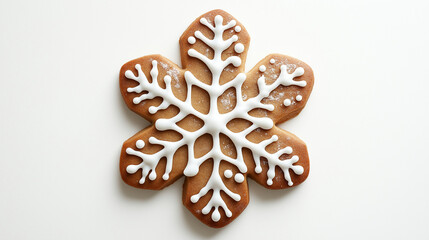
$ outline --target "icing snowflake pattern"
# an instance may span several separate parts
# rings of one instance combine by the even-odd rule
[[[275,106],[266,101],[278,87],[286,88],[293,86],[305,89],[308,81],[295,79],[305,74],[304,68],[298,67],[291,69],[280,60],[271,59],[267,64],[259,67],[260,75],[256,82],[258,94],[252,97],[245,96],[243,92],[246,74],[236,71],[234,77],[228,81],[222,81],[222,73],[228,69],[242,67],[243,62],[240,56],[245,47],[240,41],[238,33],[243,31],[234,19],[226,20],[220,13],[209,19],[209,14],[198,19],[200,24],[211,31],[210,36],[199,30],[192,31],[194,35],[186,38],[189,48],[186,53],[191,58],[198,60],[207,67],[211,75],[211,82],[204,82],[193,72],[186,69],[181,72],[176,71],[174,76],[167,74],[161,77],[160,70],[165,63],[155,58],[150,59],[149,74],[145,74],[141,64],[137,63],[124,72],[125,80],[137,83],[126,88],[126,92],[132,95],[132,105],[144,105],[146,100],[160,99],[157,104],[148,107],[149,114],[154,115],[168,108],[174,107],[179,109],[174,116],[155,118],[153,125],[158,132],[174,131],[180,134],[180,138],[172,140],[151,136],[147,139],[136,138],[130,146],[125,147],[125,156],[133,156],[141,161],[126,165],[126,174],[134,175],[141,170],[141,176],[138,180],[139,185],[162,178],[163,181],[168,181],[175,164],[175,155],[179,148],[185,148],[187,161],[182,172],[188,179],[200,174],[201,167],[206,161],[211,160],[211,174],[203,187],[192,194],[189,200],[195,205],[206,196],[204,205],[200,212],[203,215],[209,215],[212,221],[216,223],[224,217],[231,218],[233,213],[224,198],[229,198],[236,202],[241,200],[242,196],[227,186],[224,181],[233,181],[237,184],[247,184],[244,177],[250,171],[260,175],[263,171],[263,164],[267,165],[265,181],[267,186],[272,186],[274,178],[279,178],[275,168],[280,169],[288,186],[294,186],[291,174],[298,176],[304,174],[304,168],[299,164],[300,156],[294,154],[294,149],[290,146],[283,147],[274,152],[267,151],[267,146],[274,144],[279,140],[279,135],[273,135],[263,141],[255,142],[248,138],[249,134],[256,131],[272,129],[276,124],[270,117],[251,114],[257,110],[273,111]],[[192,90],[195,86],[203,90],[209,95],[209,107],[207,113],[197,109],[192,102]],[[212,149],[200,157],[195,155],[195,144],[198,139],[207,134],[212,138]],[[219,108],[218,101],[228,89],[232,89],[227,96],[235,95],[235,106],[227,107],[228,111],[222,112]],[[192,131],[181,126],[180,122],[190,115],[201,120],[204,124],[199,128]],[[251,124],[238,132],[230,129],[227,124],[236,119],[245,119]],[[226,154],[222,146],[221,134],[227,136],[231,141],[236,154]],[[178,74],[183,74],[184,82],[184,98],[178,97],[173,90],[176,86],[183,86],[175,82]],[[274,80],[268,83],[265,77],[268,67],[277,68],[278,74]],[[211,49],[211,56],[192,47],[200,41]],[[159,151],[150,153],[142,151],[147,144],[162,146]],[[254,165],[250,168],[243,155],[246,149],[250,150]],[[221,162],[226,162],[235,167],[235,172],[229,169],[222,171]],[[165,159],[161,176],[156,175],[162,159]],[[234,49],[235,55],[224,56],[224,52],[228,49]],[[235,33],[224,39],[226,31],[235,31]],[[230,104],[230,100],[220,100],[220,104]],[[303,99],[301,95],[295,99]],[[288,108],[290,103],[283,106]],[[285,99],[282,102],[291,100]]]

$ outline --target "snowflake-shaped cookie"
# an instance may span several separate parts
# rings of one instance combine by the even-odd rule
[[[279,54],[273,54],[266,57],[247,73],[243,73],[250,39],[244,27],[225,11],[215,10],[205,14],[192,23],[180,39],[182,68],[160,55],[150,55],[126,63],[122,68],[120,74],[120,87],[124,99],[130,109],[150,121],[152,125],[138,133],[124,143],[120,163],[121,176],[126,183],[137,188],[150,189],[161,189],[169,185],[182,176],[186,176],[183,194],[183,204],[201,221],[213,227],[221,227],[229,223],[243,211],[249,202],[247,176],[271,190],[295,186],[305,180],[309,172],[309,163],[307,150],[305,144],[293,134],[274,126],[296,116],[305,106],[313,85],[313,74],[311,68],[299,60]]]

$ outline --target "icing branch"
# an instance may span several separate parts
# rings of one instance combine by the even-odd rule
[[[297,85],[295,86],[305,87],[307,84],[307,82],[303,80],[302,81],[298,81],[292,80],[296,77],[302,76],[304,73],[304,69],[301,67],[296,68],[294,72],[290,74],[287,72],[287,68],[286,65],[282,65],[280,69],[281,69],[280,75],[279,75],[278,79],[282,85],[286,86]]]
[[[199,59],[204,62],[207,66],[211,64],[210,63],[212,60],[207,57],[194,49],[189,49],[188,51],[188,55]],[[211,68],[210,70],[212,70]]]
[[[202,82],[195,77],[190,71],[186,71],[185,74],[185,78],[187,82],[188,83],[199,87],[203,89],[206,89],[210,87],[211,86],[207,84],[203,82]]]
[[[243,73],[239,73],[234,79],[220,86],[220,90],[221,94],[227,90],[228,89],[237,85],[241,86],[240,87],[240,91],[241,91],[241,87],[244,82],[246,78],[246,75]]]
[[[226,155],[221,151],[220,140],[219,136],[222,128],[226,128],[228,120],[220,113],[216,103],[218,98],[224,91],[235,83],[241,83],[246,79],[244,74],[237,75],[232,82],[220,86],[219,81],[220,76],[225,67],[231,64],[236,67],[241,66],[241,59],[236,56],[231,56],[222,61],[222,52],[230,47],[239,38],[235,35],[223,41],[223,32],[228,29],[236,25],[234,19],[223,26],[223,18],[219,15],[215,17],[213,26],[204,18],[200,19],[201,24],[207,26],[214,34],[213,39],[208,39],[204,34],[199,31],[194,32],[195,37],[203,42],[208,46],[214,50],[214,59],[210,59],[199,52],[192,48],[188,50],[188,55],[202,61],[210,69],[212,76],[212,83],[209,85],[202,83],[190,72],[185,72],[185,78],[187,82],[197,85],[209,93],[210,97],[210,107],[209,114],[202,118],[204,125],[201,129],[212,136],[213,142],[213,147],[208,153],[199,158],[189,157],[188,163],[183,174],[187,176],[195,176],[198,172],[200,165],[209,158],[213,159],[213,167],[211,176],[205,186],[196,194],[191,197],[191,202],[196,203],[212,189],[212,194],[210,199],[206,206],[202,209],[202,213],[206,215],[214,208],[211,218],[216,222],[220,220],[220,216],[219,208],[223,209],[227,217],[231,217],[232,213],[221,196],[221,191],[236,201],[241,201],[241,196],[233,192],[227,188],[222,179],[219,172],[219,168],[221,161],[225,161],[234,165],[242,172],[246,172],[247,168],[242,157],[234,159]],[[189,147],[189,152],[194,147]]]
[[[234,159],[226,155],[220,150],[219,137],[219,133],[212,134],[213,140],[213,146],[210,151],[201,157],[197,158],[190,158],[184,172],[186,176],[195,176],[198,172],[199,167],[206,159],[213,158],[213,168],[211,176],[205,186],[196,194],[191,197],[191,202],[195,203],[199,201],[199,199],[207,194],[212,189],[212,195],[206,206],[202,209],[202,213],[206,215],[214,208],[214,210],[211,216],[213,221],[218,222],[220,219],[219,207],[224,210],[227,217],[232,217],[232,212],[228,208],[220,193],[222,191],[234,200],[239,202],[241,199],[241,195],[234,193],[226,187],[219,173],[219,167],[221,160],[226,161],[236,166],[241,172],[246,172],[247,168],[242,158],[238,159]]]
[[[210,24],[206,18],[201,18],[200,21],[200,23],[208,27],[210,30],[214,32],[215,30],[215,28]]]
[[[268,185],[272,185],[273,181],[272,180],[275,176],[275,167],[278,166],[281,168],[284,174],[284,177],[287,181],[289,186],[293,186],[293,183],[290,176],[289,169],[291,169],[295,174],[300,175],[304,172],[304,168],[302,166],[298,165],[292,165],[295,163],[299,160],[299,157],[295,155],[290,158],[291,159],[280,160],[279,158],[282,154],[287,153],[288,155],[288,153],[284,151],[280,151],[266,159],[268,159],[268,161],[269,169],[267,173],[268,178],[267,183]]]
[[[131,165],[127,166],[126,171],[130,174],[134,174],[140,169],[142,169],[142,176],[139,182],[140,184],[144,184],[147,175],[150,171],[149,178],[151,180],[156,180],[157,176],[155,169],[161,159],[165,156],[167,161],[165,172],[162,178],[165,180],[169,180],[169,174],[172,169],[172,163],[174,154],[178,148],[184,144],[183,141],[171,142],[162,141],[152,137],[148,139],[151,144],[159,144],[165,147],[155,154],[146,154],[140,151],[137,151],[131,148],[127,148],[126,151],[127,154],[136,156],[142,159],[141,163],[137,165]],[[144,140],[138,140],[136,143],[136,147],[141,150],[145,145]]]
[[[214,55],[213,59],[210,59],[201,53],[192,48],[188,50],[188,55],[196,58],[202,61],[210,70],[212,74],[212,88],[219,85],[219,81],[220,75],[224,68],[230,64],[236,67],[241,66],[241,59],[237,56],[231,56],[224,60],[222,60],[222,52],[227,49],[235,42],[238,40],[238,36],[234,35],[227,40],[223,40],[223,32],[228,29],[236,25],[236,21],[232,20],[225,25],[223,25],[223,19],[221,15],[217,15],[214,20],[214,26],[209,23],[205,18],[200,18],[200,23],[208,27],[214,34],[214,38],[212,39],[207,38],[202,32],[198,31],[194,33],[195,37],[202,41],[214,50]]]
[[[241,195],[234,193],[226,187],[221,178],[219,174],[219,161],[215,161],[213,168],[213,171],[207,184],[201,189],[199,193],[192,196],[190,201],[194,203],[198,202],[201,197],[206,195],[210,190],[213,190],[212,196],[206,206],[202,209],[202,213],[206,215],[210,212],[212,208],[215,208],[212,214],[212,220],[216,222],[220,220],[220,216],[219,207],[220,207],[224,210],[227,217],[231,217],[232,213],[229,209],[219,193],[222,191],[234,200],[239,202],[241,199]]]
[[[158,75],[157,60],[152,60],[152,68],[150,74],[153,82],[149,82],[142,70],[140,64],[136,64],[135,67],[139,76],[135,76],[133,72],[129,70],[125,72],[125,76],[130,79],[136,81],[140,84],[135,87],[126,89],[130,92],[140,93],[147,90],[147,93],[134,98],[132,103],[138,104],[142,101],[148,99],[152,99],[160,96],[163,100],[159,106],[151,106],[148,110],[151,114],[155,114],[159,110],[165,109],[171,105],[177,106],[180,110],[178,114],[171,118],[167,119],[157,119],[155,123],[156,129],[161,131],[172,130],[178,132],[182,135],[182,139],[175,142],[165,141],[152,137],[148,140],[152,144],[157,144],[165,147],[155,154],[146,154],[131,148],[126,149],[127,154],[137,156],[142,159],[142,163],[135,165],[131,165],[127,167],[127,172],[133,174],[142,168],[142,177],[138,183],[143,184],[146,178],[150,170],[149,180],[153,180],[157,178],[155,170],[161,158],[166,156],[167,160],[165,173],[162,179],[168,180],[172,167],[173,156],[177,149],[186,144],[186,140],[190,141],[194,141],[204,133],[196,132],[190,137],[186,135],[189,133],[176,124],[190,114],[200,117],[205,117],[190,104],[191,98],[191,90],[192,84],[188,82],[188,88],[186,100],[182,101],[175,96],[171,87],[171,78],[168,74],[164,77],[165,89],[158,84]],[[141,139],[136,146],[141,149],[145,144]]]
[[[291,147],[288,147],[281,149],[275,153],[270,153],[265,150],[266,147],[272,143],[278,141],[278,136],[274,135],[270,138],[262,141],[258,143],[251,142],[246,138],[247,134],[256,129],[254,125],[239,133],[235,133],[227,129],[225,131],[234,143],[235,145],[238,157],[242,158],[242,154],[243,148],[249,149],[252,153],[255,164],[256,165],[255,170],[256,173],[262,173],[261,161],[261,157],[267,158],[269,169],[267,173],[267,184],[271,186],[273,182],[272,180],[275,176],[275,167],[278,166],[281,168],[284,174],[284,177],[287,181],[289,186],[293,185],[289,172],[289,168],[293,170],[295,174],[300,175],[302,174],[304,170],[302,166],[292,164],[296,163],[299,159],[299,157],[295,155],[290,159],[280,160],[280,157],[284,154],[291,154],[293,150]]]
[[[202,41],[215,51],[215,54],[221,54],[221,53],[232,45],[232,43],[238,40],[238,36],[234,35],[230,38],[226,40],[223,40],[223,33],[225,30],[230,28],[236,25],[236,22],[233,20],[229,22],[225,25],[222,24],[223,20],[223,18],[219,15],[215,17],[215,26],[213,27],[205,18],[201,18],[200,21],[203,25],[207,26],[214,34],[214,39],[208,39],[204,34],[199,31],[194,32],[195,37],[201,40]]]
[[[271,104],[267,104],[261,103],[262,100],[270,95],[271,92],[281,85],[285,86],[289,86],[294,85],[302,87],[306,86],[306,81],[298,81],[292,80],[296,77],[302,76],[304,73],[304,69],[300,67],[296,69],[293,73],[288,74],[286,65],[282,65],[280,68],[280,74],[278,78],[271,84],[267,86],[264,75],[257,80],[258,89],[259,91],[258,95],[245,101],[241,100],[243,99],[242,90],[241,92],[242,83],[236,85],[237,100],[236,107],[231,112],[227,113],[229,121],[233,119],[233,118],[237,118],[237,115],[242,115],[239,118],[256,120],[256,118],[249,115],[248,112],[255,109],[260,108],[270,111],[274,110],[274,106]],[[273,124],[271,118],[260,118],[253,124],[262,124],[258,126],[264,129],[271,128]]]
[[[263,99],[269,96],[272,91],[281,85],[286,86],[296,85],[302,87],[306,86],[306,82],[292,80],[296,77],[304,75],[304,69],[300,67],[290,74],[287,71],[286,65],[280,66],[280,76],[271,84],[267,86],[264,75],[260,77],[257,82],[259,92],[258,95],[243,102],[241,87],[244,81],[239,81],[242,79],[235,79],[231,82],[238,81],[235,86],[237,97],[236,107],[230,112],[226,114],[228,121],[236,118],[240,118],[248,120],[253,123],[250,127],[236,134],[225,127],[222,132],[231,138],[235,145],[237,153],[237,158],[242,158],[242,152],[243,148],[247,148],[251,150],[256,167],[255,172],[259,174],[262,170],[260,162],[261,157],[265,157],[268,161],[269,169],[267,175],[267,184],[272,186],[272,180],[275,176],[275,167],[278,166],[283,170],[285,179],[287,180],[289,187],[293,185],[288,169],[292,169],[295,173],[299,175],[303,173],[303,168],[298,165],[292,165],[299,160],[298,156],[294,156],[290,159],[282,160],[279,159],[282,154],[292,154],[292,147],[287,147],[275,153],[270,153],[265,150],[266,146],[278,140],[278,137],[274,135],[270,138],[259,143],[253,143],[246,138],[247,135],[258,128],[267,129],[272,129],[274,122],[269,118],[260,118],[249,115],[249,111],[260,108],[270,111],[274,109],[273,105],[260,103]]]
[[[204,116],[190,105],[183,101],[177,98],[174,94],[171,87],[171,77],[167,75],[163,78],[166,85],[165,89],[161,87],[158,83],[158,70],[157,66],[158,62],[154,59],[152,62],[152,68],[150,74],[153,82],[149,82],[142,70],[140,64],[136,64],[135,67],[138,73],[138,76],[135,76],[131,70],[127,70],[124,75],[128,78],[138,82],[140,84],[136,87],[128,88],[127,91],[130,92],[141,93],[143,90],[148,92],[132,99],[134,104],[138,104],[144,100],[151,99],[157,97],[161,97],[163,100],[161,104],[158,107],[152,106],[149,109],[149,113],[153,114],[172,105],[173,105],[179,108],[183,111],[188,114],[193,114],[199,117]],[[192,97],[188,94],[187,96],[187,100]]]

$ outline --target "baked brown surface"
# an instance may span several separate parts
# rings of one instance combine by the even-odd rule
[[[136,75],[135,65],[140,64],[145,75],[151,81],[150,71],[152,67],[151,62],[155,60],[163,65],[158,67],[159,73],[158,82],[161,87],[165,88],[164,76],[172,76],[172,83],[176,85],[172,90],[174,95],[182,101],[186,99],[187,86],[184,76],[185,71],[191,71],[198,79],[207,84],[211,84],[212,74],[205,64],[197,58],[190,57],[187,53],[191,45],[187,40],[198,30],[208,37],[213,39],[213,32],[199,22],[202,17],[212,21],[216,15],[222,15],[224,24],[234,19],[241,28],[241,32],[225,31],[223,38],[228,39],[234,34],[239,36],[238,42],[245,46],[244,51],[238,55],[231,46],[222,53],[222,60],[232,56],[239,56],[242,62],[238,68],[231,65],[221,72],[220,85],[229,82],[240,72],[244,72],[245,62],[250,40],[249,36],[244,26],[227,13],[221,10],[214,10],[203,15],[193,22],[180,38],[182,68],[160,55],[151,55],[133,60],[123,65],[120,71],[119,80],[121,92],[127,106],[133,111],[152,123],[161,118],[170,118],[176,115],[180,110],[175,106],[171,106],[154,114],[149,113],[148,109],[152,106],[158,106],[163,100],[159,97],[144,101],[139,104],[134,104],[132,100],[142,94],[126,91],[131,87],[135,87],[139,84],[126,77],[125,72],[130,69]],[[271,54],[260,61],[256,66],[246,73],[246,79],[241,89],[248,100],[259,93],[257,82],[260,77],[264,75],[267,85],[273,83],[279,75],[281,65],[287,65],[289,74],[299,67],[304,68],[304,75],[294,78],[295,81],[305,80],[308,84],[304,87],[294,86],[279,86],[266,97],[261,102],[274,105],[274,110],[270,111],[261,109],[251,110],[250,115],[258,117],[270,117],[276,125],[298,115],[305,106],[313,86],[313,73],[310,67],[301,61],[294,58],[279,54]],[[212,227],[223,227],[235,219],[246,207],[249,201],[247,176],[269,189],[281,189],[290,187],[280,168],[276,167],[272,185],[267,185],[267,175],[268,167],[266,159],[261,159],[262,173],[255,173],[255,163],[250,150],[246,148],[243,152],[244,160],[247,166],[247,173],[243,174],[245,178],[244,183],[238,183],[231,179],[227,179],[221,174],[223,181],[228,188],[241,196],[241,201],[235,201],[221,191],[221,196],[232,213],[232,217],[226,217],[224,211],[220,210],[221,218],[216,222],[211,219],[211,214],[204,215],[201,211],[211,198],[211,191],[194,204],[190,200],[191,196],[199,192],[202,187],[207,183],[213,169],[213,160],[209,160],[202,163],[196,176],[185,178],[183,194],[183,204],[199,219],[204,223]],[[140,151],[150,154],[159,152],[163,147],[156,144],[150,144],[148,140],[151,137],[168,141],[176,141],[182,138],[181,134],[172,130],[164,131],[157,130],[155,126],[151,125],[124,142],[120,159],[120,172],[124,182],[136,188],[149,189],[161,189],[169,185],[182,176],[188,160],[188,154],[186,146],[180,147],[175,154],[173,160],[173,167],[168,180],[162,178],[166,165],[165,158],[160,161],[156,168],[157,178],[153,180],[148,179],[142,184],[138,183],[142,176],[142,170],[130,175],[125,169],[131,164],[141,164],[142,158],[127,154],[126,149],[131,148],[136,149],[136,141],[142,139],[146,144]],[[278,141],[268,145],[266,151],[273,153],[288,146],[292,147],[294,155],[299,155],[299,161],[295,164],[304,167],[304,173],[298,175],[289,170],[294,187],[300,184],[307,178],[309,171],[309,158],[305,143],[294,135],[274,125],[271,130],[256,129],[247,136],[248,140],[258,143],[275,135],[279,137]],[[208,113],[210,105],[210,98],[207,92],[199,87],[193,86],[192,91],[192,106],[203,114]],[[236,92],[231,87],[221,95],[217,102],[220,113],[227,113],[236,106]],[[213,140],[209,134],[205,134],[195,141],[195,156],[199,157],[210,151],[213,146]],[[189,115],[178,123],[180,127],[189,131],[195,131],[203,126],[204,122],[195,116]],[[221,148],[230,150],[223,153],[232,158],[237,158],[237,153],[233,143],[228,136],[220,135]],[[227,124],[228,128],[235,132],[242,131],[252,124],[247,120],[241,119],[235,119]],[[191,46],[200,52],[204,52],[209,58],[213,58],[214,51],[200,40]],[[220,164],[220,173],[231,168],[234,175],[239,172],[236,166],[223,160]],[[288,98],[293,100],[291,106],[284,106],[283,101]],[[258,71],[261,65],[267,66],[265,72]],[[283,154],[280,159],[290,158],[289,154]],[[297,94],[302,96],[302,101],[296,101]],[[275,60],[274,64],[270,62],[271,58]]]

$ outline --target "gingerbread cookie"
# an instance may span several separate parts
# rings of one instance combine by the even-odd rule
[[[123,98],[130,109],[151,122],[151,126],[139,132],[124,143],[120,161],[120,171],[123,181],[132,186],[144,189],[161,189],[171,184],[184,175],[183,204],[202,222],[212,227],[223,227],[236,218],[245,208],[249,201],[247,176],[269,189],[281,189],[298,185],[307,178],[309,171],[309,159],[305,143],[297,137],[275,125],[294,117],[304,108],[313,86],[313,73],[309,66],[294,58],[278,54],[272,54],[263,59],[248,73],[244,73],[244,69],[250,38],[245,28],[229,14],[221,10],[214,10],[203,15],[194,21],[180,38],[182,68],[160,55],[151,55],[133,60],[122,66],[120,73],[120,87]]]

